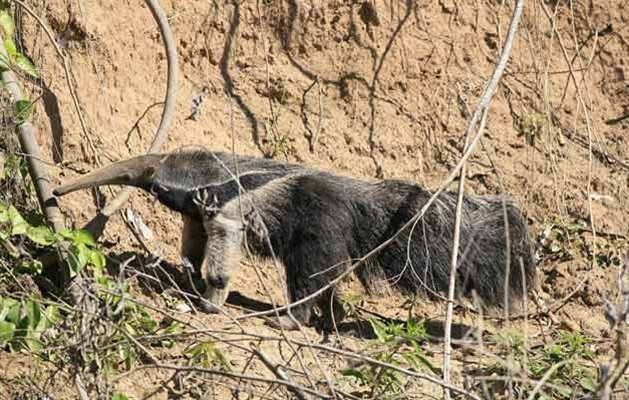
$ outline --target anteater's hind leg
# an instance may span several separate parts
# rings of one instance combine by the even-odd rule
[[[332,289],[328,290],[321,295],[318,300],[317,303],[322,314],[321,317],[321,328],[324,330],[331,330],[345,318],[345,311],[337,293],[333,287]]]

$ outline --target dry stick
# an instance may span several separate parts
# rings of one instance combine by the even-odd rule
[[[125,140],[125,144],[129,149],[129,142],[131,138],[131,135],[135,129],[138,131],[138,136],[142,139],[140,134],[139,131],[139,125],[140,123],[153,107],[159,106],[164,104],[164,102],[160,101],[153,103],[147,107],[132,126],[127,133],[127,136]]]
[[[482,132],[478,132],[470,142],[469,146],[457,164],[442,184],[427,201],[422,208],[391,237],[369,252],[327,285],[299,300],[273,310],[250,313],[237,318],[239,320],[255,317],[271,315],[278,311],[283,311],[309,301],[321,294],[345,278],[355,270],[392,243],[405,231],[415,225],[418,220],[422,218],[428,208],[435,202],[437,198],[454,180],[482,137]],[[472,130],[480,120],[483,111],[490,103],[506,67],[513,45],[513,41],[521,16],[525,0],[518,0],[512,18],[508,36],[500,58],[486,86],[482,96],[469,124],[468,131]]]
[[[63,217],[58,207],[56,200],[52,194],[50,179],[44,164],[40,160],[40,151],[36,139],[36,128],[28,121],[17,126],[19,140],[23,151],[27,156],[26,160],[30,176],[35,187],[38,200],[47,220],[52,226],[55,232],[65,229]],[[24,99],[24,95],[17,81],[13,71],[8,69],[2,72],[2,79],[10,95],[12,105],[14,105],[19,101]],[[9,60],[5,47],[0,45],[0,59],[5,60]]]
[[[314,153],[318,138],[320,132],[322,127],[323,109],[322,99],[321,80],[318,76],[315,82],[317,86],[318,92],[318,100],[319,110],[318,123],[316,131],[312,135],[310,139],[309,147],[311,153]]]
[[[75,375],[75,385],[77,389],[78,395],[81,400],[89,400],[89,396],[82,378],[80,374]]]
[[[455,219],[455,224],[453,246],[451,262],[451,267],[449,279],[448,296],[446,312],[444,339],[443,382],[450,383],[450,364],[452,352],[451,339],[451,333],[453,314],[454,300],[457,276],[458,257],[460,237],[460,231],[464,191],[465,173],[465,163],[463,163],[460,174]],[[481,136],[484,131],[485,125],[489,107],[484,107],[483,114],[478,131]],[[450,398],[450,390],[444,387],[444,394],[446,399]],[[467,135],[464,142],[467,148],[469,138]],[[468,133],[472,132],[468,129]]]
[[[167,59],[167,88],[164,103],[164,108],[158,129],[152,142],[147,153],[155,153],[159,151],[167,137],[168,130],[174,116],[178,82],[178,62],[176,46],[174,40],[166,15],[157,0],[145,0],[154,17],[159,27],[164,43]],[[87,226],[91,226],[95,220],[103,217],[107,219],[114,213],[121,208],[128,199],[133,189],[129,187],[125,187],[118,193],[117,197],[110,202],[101,210],[100,215],[88,223]]]
[[[281,365],[274,363],[265,353],[255,348],[250,349],[263,363],[270,371],[272,371],[277,378],[283,381],[290,382],[291,380],[286,372],[282,369]],[[297,387],[288,387],[288,389],[294,393],[299,399],[304,400],[308,398],[302,390]]]
[[[352,359],[367,363],[373,366],[377,366],[383,368],[387,368],[401,373],[411,377],[422,379],[449,389],[453,392],[458,393],[474,400],[480,400],[480,398],[474,394],[463,389],[444,382],[438,378],[431,375],[404,368],[397,365],[381,361],[377,359],[354,352],[340,349],[325,345],[317,344],[310,344],[295,341],[296,344],[306,347],[310,346],[313,348],[342,356],[346,358]]]
[[[315,344],[294,340],[293,344],[303,347],[320,350],[329,353],[339,355],[345,358],[360,361],[375,366],[383,368],[388,368],[411,377],[422,379],[440,385],[445,385],[437,377],[427,374],[404,368],[396,365],[381,361],[365,355],[348,350],[344,350],[321,344]],[[239,332],[209,329],[205,328],[201,329],[195,327],[191,324],[175,318],[175,320],[185,325],[193,327],[194,329],[180,334],[160,335],[150,335],[137,339],[153,340],[167,338],[182,335],[189,335],[208,334],[213,337],[219,334],[230,335],[242,335],[252,337],[260,340],[281,342],[287,340],[281,336],[264,335],[248,332]],[[475,400],[479,400],[481,398],[461,388],[452,385],[448,385],[454,393],[455,392]],[[164,315],[168,315],[166,311],[152,306],[136,299],[128,299],[135,303],[154,310]],[[130,371],[122,374],[115,378],[116,381],[134,371]]]

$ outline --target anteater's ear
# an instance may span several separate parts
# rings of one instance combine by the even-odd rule
[[[53,192],[56,196],[61,196],[77,190],[105,185],[121,185],[141,187],[149,187],[156,172],[165,155],[153,154],[148,154],[117,162],[77,178],[56,188]]]

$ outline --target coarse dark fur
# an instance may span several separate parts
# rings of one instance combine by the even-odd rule
[[[256,255],[271,257],[269,241],[275,256],[285,265],[287,289],[291,302],[302,299],[328,284],[351,265],[350,260],[360,258],[392,236],[426,204],[432,193],[412,183],[395,180],[368,182],[271,160],[209,152],[182,152],[169,154],[143,156],[120,162],[91,173],[57,189],[54,194],[60,195],[83,188],[106,184],[134,185],[153,193],[164,205],[185,215],[182,251],[200,271],[207,285],[206,296],[213,304],[221,305],[226,298],[230,279],[243,256],[244,240]],[[476,291],[484,306],[504,306],[505,286],[511,303],[525,294],[524,285],[531,287],[535,280],[535,270],[526,223],[516,205],[498,198],[466,195],[463,202],[456,292],[465,297]],[[445,293],[448,287],[455,221],[456,193],[443,192],[412,229],[408,229],[356,271],[359,280],[369,290],[379,289],[385,281],[406,293]],[[314,301],[293,307],[292,314],[300,323],[308,323]],[[319,304],[338,304],[329,291],[319,299]],[[337,321],[343,314],[334,310]],[[290,322],[282,321],[288,327],[294,327]]]

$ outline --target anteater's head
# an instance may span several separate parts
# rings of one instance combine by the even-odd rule
[[[135,157],[106,166],[74,179],[56,188],[53,193],[57,196],[61,196],[77,190],[107,185],[123,185],[141,188],[155,195],[160,202],[175,211],[189,216],[198,217],[198,209],[193,200],[197,189],[221,180],[223,176],[228,174],[214,153],[193,151],[165,154],[149,154]]]
[[[81,189],[90,188],[106,185],[120,185],[133,186],[148,189],[151,185],[155,175],[164,160],[168,156],[155,154],[144,155],[117,162],[105,167],[101,168],[79,177],[56,188],[53,192],[55,196],[61,196]]]

